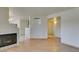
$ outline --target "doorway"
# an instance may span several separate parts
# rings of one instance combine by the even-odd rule
[[[60,30],[61,26],[60,27],[61,21],[60,22],[61,18],[60,16],[54,16],[56,17],[49,18],[48,21],[48,38],[59,37],[60,39],[60,32],[61,34]]]

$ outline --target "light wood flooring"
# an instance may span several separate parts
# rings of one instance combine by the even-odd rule
[[[60,42],[60,39],[56,38],[51,38],[47,39],[33,39],[27,40],[23,42],[22,41],[19,45],[12,48],[10,48],[2,51],[5,52],[78,52],[79,50],[79,49],[74,48],[70,47],[69,47],[65,45]]]

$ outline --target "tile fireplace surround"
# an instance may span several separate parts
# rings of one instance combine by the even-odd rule
[[[11,33],[7,34],[0,34],[0,50],[2,50],[8,48],[14,47],[17,43],[17,33]]]

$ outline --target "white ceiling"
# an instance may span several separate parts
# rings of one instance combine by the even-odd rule
[[[45,16],[59,12],[67,10],[72,9],[72,7],[11,7],[13,8],[9,8],[13,10],[13,12],[17,12],[19,14],[27,16]],[[74,8],[74,7],[73,6],[73,8]]]

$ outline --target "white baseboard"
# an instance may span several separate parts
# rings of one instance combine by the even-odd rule
[[[40,38],[44,39],[48,37],[44,36],[32,36],[29,38],[39,38],[40,40]]]
[[[79,48],[78,46],[67,43],[63,42],[60,43],[64,44],[75,48]]]

